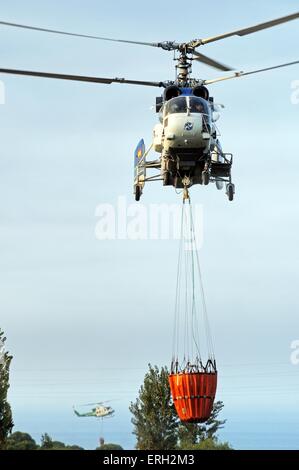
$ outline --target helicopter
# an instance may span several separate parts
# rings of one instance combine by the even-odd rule
[[[106,84],[118,83],[163,88],[162,96],[156,97],[156,111],[160,121],[154,126],[152,143],[147,150],[143,139],[140,140],[134,153],[134,190],[135,200],[139,202],[146,182],[162,181],[164,186],[187,189],[193,185],[199,184],[205,186],[213,182],[218,190],[224,189],[230,202],[234,199],[235,191],[231,173],[233,161],[233,155],[222,150],[216,123],[220,116],[222,105],[216,103],[206,87],[218,82],[247,76],[297,64],[299,60],[256,70],[234,72],[211,80],[191,78],[193,60],[225,72],[230,72],[234,69],[197,51],[199,47],[234,36],[242,37],[266,29],[291,21],[299,18],[299,11],[292,14],[244,28],[218,35],[182,43],[174,41],[148,42],[110,38],[69,32],[1,21],[0,25],[28,30],[83,38],[159,48],[165,51],[173,51],[176,63],[176,78],[172,81],[152,81],[130,80],[123,78],[108,78],[0,68],[0,73],[46,78]],[[147,159],[152,148],[160,156],[152,160]],[[153,170],[156,174],[148,174]]]
[[[83,413],[78,412],[74,406],[73,409],[76,416],[81,417],[89,417],[104,418],[113,417],[115,412],[115,410],[110,406],[106,406],[103,404],[108,402],[98,402],[96,403],[92,403],[81,405],[82,406],[90,406],[94,407],[89,412]]]

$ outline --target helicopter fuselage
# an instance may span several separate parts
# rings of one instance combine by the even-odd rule
[[[217,189],[222,189],[225,182],[230,190],[230,200],[233,196],[234,188],[231,182],[231,174],[232,158],[230,154],[224,154],[221,148],[215,123],[219,115],[213,101],[205,87],[198,85],[194,87],[180,87],[171,85],[165,89],[162,99],[157,97],[156,110],[159,115],[159,121],[155,126],[153,132],[153,141],[152,146],[154,151],[160,154],[159,160],[152,162],[146,162],[146,154],[143,141],[139,143],[135,153],[135,197],[138,201],[145,182],[154,179],[147,176],[146,169],[155,168],[160,170],[160,177],[163,181],[164,186],[173,186],[177,188],[189,187],[196,184],[206,185],[215,181]]]
[[[208,157],[213,137],[217,135],[212,126],[212,112],[210,104],[204,98],[193,95],[191,88],[184,88],[176,91],[181,95],[170,99],[164,103],[160,111],[160,122],[155,126],[154,131],[153,146],[155,151],[161,154],[161,171],[165,185],[173,185],[177,187],[182,187],[182,179],[187,176],[190,180],[190,184],[197,184],[202,182],[201,175]]]

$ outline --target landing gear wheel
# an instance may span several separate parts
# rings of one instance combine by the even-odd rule
[[[139,185],[136,185],[135,188],[135,201],[139,201],[141,196],[141,189]]]
[[[230,183],[229,183],[226,188],[226,193],[228,197],[229,201],[233,201],[235,192],[235,188],[234,184]]]
[[[210,176],[208,171],[206,170],[205,169],[202,173],[202,182],[204,185],[208,185],[210,180]]]

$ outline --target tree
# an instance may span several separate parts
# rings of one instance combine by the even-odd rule
[[[219,420],[218,417],[224,406],[223,402],[217,400],[214,404],[210,418],[203,424],[181,423],[178,430],[178,436],[180,444],[180,448],[184,449],[197,444],[206,440],[211,440],[208,442],[216,442],[217,438],[217,434],[220,429],[222,429],[226,421],[227,420]]]
[[[220,420],[219,421],[218,416],[223,409],[224,405],[223,401],[218,401],[214,403],[214,404],[210,418],[207,420],[205,424],[200,426],[200,430],[199,435],[200,440],[211,439],[215,438],[216,437],[219,430],[223,428],[225,423],[226,423],[226,420]]]
[[[96,448],[96,450],[123,450],[123,449],[120,445],[112,443],[105,443]]]
[[[7,400],[7,394],[9,387],[9,371],[10,365],[12,358],[7,351],[6,352],[4,346],[6,339],[3,332],[0,329],[0,449],[4,449],[6,440],[8,436],[11,432],[13,428],[13,424],[11,408]]]
[[[7,439],[6,444],[6,450],[36,450],[38,447],[34,439],[27,433],[17,432],[12,433]]]
[[[85,450],[81,447],[76,445],[67,445],[59,441],[54,441],[46,432],[41,438],[41,445],[39,446],[35,441],[28,433],[19,432],[15,432],[7,438],[6,445],[6,450]]]
[[[221,449],[225,450],[230,448],[228,443],[219,443],[217,435],[218,431],[223,428],[226,420],[219,420],[218,416],[225,405],[220,401],[215,403],[210,417],[204,424],[184,423],[180,422],[177,416],[176,411],[172,402],[168,378],[169,373],[166,366],[159,371],[157,366],[152,367],[149,363],[149,370],[145,376],[144,382],[139,391],[139,396],[135,403],[131,403],[130,410],[133,415],[132,422],[134,426],[134,433],[137,438],[137,443],[136,448],[142,450],[170,450],[178,448],[183,450],[194,449]]]
[[[53,447],[53,441],[51,437],[46,433],[41,436],[41,444],[40,448],[44,450],[52,449]]]
[[[41,443],[40,450],[85,450],[81,447],[76,445],[67,445],[62,442],[58,441],[54,441],[49,435],[49,434],[46,433],[42,435],[41,439]]]
[[[215,438],[209,438],[202,440],[198,443],[194,445],[187,448],[188,449],[184,448],[184,450],[232,450],[232,449],[228,442],[219,442],[217,437],[213,437]]]
[[[177,442],[177,434],[178,420],[171,401],[171,396],[168,381],[168,371],[166,367],[162,367],[160,371],[157,366],[152,367],[149,363],[149,370],[145,376],[144,382],[139,391],[139,395],[135,402],[131,404],[129,409],[133,415],[132,422],[137,440],[136,448],[140,450],[171,450],[176,448]]]

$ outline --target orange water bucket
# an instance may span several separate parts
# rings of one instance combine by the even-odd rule
[[[172,396],[177,413],[181,421],[185,422],[200,423],[207,421],[211,414],[215,397],[217,385],[217,372],[199,372],[195,373],[185,373],[169,374],[169,382]]]

